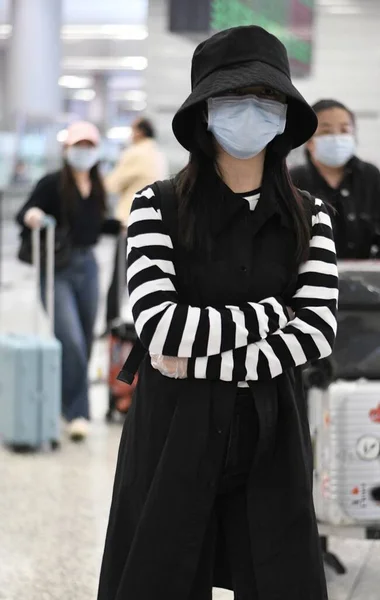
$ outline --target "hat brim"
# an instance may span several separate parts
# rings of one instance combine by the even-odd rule
[[[88,142],[94,145],[94,146],[98,146],[100,142],[100,140],[99,139],[87,134],[87,135],[83,134],[85,135],[74,135],[65,141],[65,146],[69,147],[73,146],[81,142]]]
[[[194,119],[200,104],[212,97],[231,90],[258,85],[268,86],[286,95],[288,102],[287,123],[286,132],[290,137],[293,148],[299,147],[311,138],[315,132],[318,122],[315,113],[287,76],[281,71],[266,63],[258,61],[253,61],[214,71],[198,84],[174,117],[172,126],[174,134],[181,145],[191,152],[194,132]]]

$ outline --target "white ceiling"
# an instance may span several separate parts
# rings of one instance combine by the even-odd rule
[[[137,79],[143,85],[145,57],[154,62],[157,44],[161,47],[159,53],[165,61],[167,70],[173,70],[173,77],[186,66],[196,40],[177,35],[168,34],[162,39],[162,28],[167,19],[167,0],[63,0],[63,73],[70,75],[87,75],[96,72],[108,72],[113,75],[123,76],[125,88],[134,88]],[[380,16],[380,0],[315,0],[318,12],[340,15],[349,14],[361,16],[360,14]],[[5,45],[10,34],[8,17],[11,0],[0,0],[0,44]],[[156,40],[155,30],[158,25],[161,36]],[[147,28],[148,22],[148,5],[150,5],[149,16],[149,33]],[[133,76],[133,84],[128,80]]]
[[[63,4],[63,22],[71,24],[102,24],[106,23],[123,24],[141,24],[145,23],[148,9],[149,0],[62,0]],[[323,10],[334,13],[343,13],[355,12],[358,14],[362,12],[366,13],[371,12],[380,13],[380,0],[315,0],[315,4]],[[12,0],[0,0],[0,23],[7,23],[9,19],[9,8]]]
[[[102,24],[106,23],[125,24],[144,24],[146,19],[148,6],[148,0],[62,0],[63,4],[63,22],[73,24]],[[7,23],[9,18],[9,9],[12,0],[0,0],[0,23]]]
[[[367,14],[380,15],[380,0],[315,0],[317,6],[320,11],[338,15],[356,15]]]
[[[148,35],[147,26],[148,0],[62,0],[63,14],[62,38],[63,42],[63,72],[67,74],[90,74],[97,72],[123,73],[126,77],[130,74],[142,72],[145,68],[146,60],[145,41]],[[11,29],[9,21],[10,8],[12,0],[0,0],[0,46],[5,47],[11,34]]]
[[[141,24],[145,23],[147,15],[148,4],[148,0],[63,0],[63,19],[65,23],[108,23]]]

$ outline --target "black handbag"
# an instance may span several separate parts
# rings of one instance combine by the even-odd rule
[[[72,255],[72,245],[69,230],[65,228],[58,227],[55,231],[54,253],[55,257],[55,272],[63,269],[70,263]],[[23,234],[18,254],[18,259],[22,262],[31,265],[33,264],[32,232],[29,230],[25,230]],[[40,259],[41,269],[44,269],[46,264],[46,252],[45,245],[42,243]],[[45,231],[41,230],[41,237],[45,236]]]

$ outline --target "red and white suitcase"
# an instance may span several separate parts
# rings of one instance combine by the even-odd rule
[[[326,391],[313,389],[309,393],[309,408],[311,432],[314,446],[314,500],[317,517],[320,522],[337,526],[352,526],[375,527],[380,525],[380,381],[359,380],[354,382],[338,381],[330,386]]]

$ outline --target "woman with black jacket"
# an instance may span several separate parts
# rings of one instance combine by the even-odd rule
[[[318,127],[314,136],[306,145],[306,163],[291,170],[291,177],[297,187],[323,199],[327,203],[332,219],[338,259],[359,259],[380,258],[380,172],[374,165],[365,162],[356,157],[356,137],[355,118],[352,112],[337,100],[320,100],[313,106],[318,118]]]
[[[98,305],[98,269],[93,250],[101,233],[119,233],[120,221],[106,220],[106,196],[98,168],[100,136],[96,127],[86,122],[77,122],[70,126],[65,144],[63,170],[48,175],[39,181],[28,200],[17,216],[18,223],[23,226],[22,236],[30,235],[29,229],[40,226],[46,213],[56,218],[58,235],[66,249],[57,259],[55,279],[55,334],[62,344],[62,413],[68,425],[68,435],[75,441],[80,441],[87,436],[89,425],[89,407],[87,371],[93,339],[93,331]],[[63,259],[61,255],[65,254],[64,264],[59,264]]]
[[[278,39],[257,26],[238,27],[216,34],[196,48],[192,68],[192,93],[173,119],[173,130],[180,143],[191,152],[189,163],[173,181],[178,221],[177,235],[171,235],[167,198],[156,183],[136,195],[128,224],[128,286],[135,327],[146,354],[140,368],[137,390],[123,430],[99,588],[98,600],[211,600],[213,586],[232,589],[239,600],[326,600],[327,594],[312,498],[311,444],[300,367],[308,361],[331,354],[336,329],[337,279],[336,259],[330,219],[321,200],[300,195],[290,182],[285,159],[289,151],[307,141],[316,129],[316,116],[291,82],[286,51]]]

